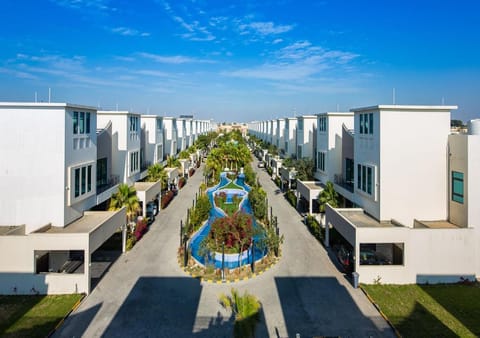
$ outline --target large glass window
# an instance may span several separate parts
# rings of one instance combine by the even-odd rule
[[[318,158],[317,156],[318,162],[318,169],[322,171],[325,171],[326,163],[326,153],[324,152],[318,152]]]
[[[360,265],[403,265],[404,257],[404,243],[360,243],[359,262]]]
[[[320,117],[319,118],[319,131],[324,132],[327,130],[327,118],[324,116]]]
[[[452,171],[452,200],[459,203],[464,203],[464,174],[460,172]]]
[[[82,195],[85,194],[86,190],[86,167],[82,167],[81,170],[81,193]]]
[[[74,196],[77,197],[80,195],[80,168],[76,168],[74,172]]]
[[[374,184],[375,180],[374,175],[374,168],[375,167],[358,164],[357,167],[357,189],[358,189],[370,195],[373,195],[374,191]]]
[[[87,192],[90,192],[92,189],[92,167],[90,164],[87,168]]]
[[[79,115],[79,132],[80,134],[84,134],[85,132],[85,114],[84,112],[80,112]]]
[[[86,133],[89,134],[90,132],[90,113],[88,112],[86,113],[85,114],[85,119]]]
[[[78,133],[78,112],[74,112],[73,115],[73,133],[76,134]]]
[[[359,114],[359,123],[360,121],[359,132],[361,134],[373,134],[373,113],[370,113],[366,114]]]
[[[97,187],[108,184],[107,169],[107,158],[102,158],[97,160]]]

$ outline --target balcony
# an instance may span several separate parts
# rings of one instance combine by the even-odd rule
[[[354,191],[354,181],[352,180],[347,180],[340,174],[335,174],[334,177],[334,183],[339,186],[345,189],[351,193],[355,192]]]

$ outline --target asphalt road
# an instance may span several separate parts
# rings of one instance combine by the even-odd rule
[[[311,235],[302,222],[302,218],[288,203],[264,170],[257,169],[262,186],[267,192],[274,213],[278,218],[281,233],[285,235],[282,258],[273,268],[252,279],[231,284],[213,284],[199,281],[188,276],[178,265],[177,256],[180,220],[186,218],[186,209],[191,205],[203,177],[201,169],[189,179],[186,185],[168,207],[160,212],[148,233],[132,250],[118,259],[92,292],[70,316],[56,333],[56,337],[134,337],[232,337],[234,319],[219,304],[218,297],[221,292],[228,293],[232,287],[252,293],[258,297],[262,303],[261,322],[257,329],[257,337],[295,337],[297,333],[302,337],[325,336],[360,337],[395,337],[394,333],[361,291],[353,288],[345,277],[333,264],[328,252]]]

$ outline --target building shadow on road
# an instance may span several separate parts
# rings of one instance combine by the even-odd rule
[[[102,336],[109,337],[123,336],[130,337],[232,337],[234,329],[234,316],[225,316],[217,310],[210,316],[197,316],[200,299],[203,287],[197,279],[186,277],[141,277],[137,281]],[[260,312],[260,323],[257,327],[258,336],[268,336],[263,312]],[[219,310],[222,306],[215,300]]]
[[[298,334],[302,337],[327,336],[336,337],[395,337],[393,330],[386,325],[382,330],[376,326],[371,319],[364,315],[343,285],[339,284],[336,278],[330,277],[276,277],[275,281],[289,338],[294,337]]]

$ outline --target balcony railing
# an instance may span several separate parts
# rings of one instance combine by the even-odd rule
[[[118,184],[120,180],[118,175],[111,175],[109,179],[106,180],[106,182],[98,184],[100,183],[97,182],[97,188],[96,186],[97,195],[98,195],[112,187]]]
[[[334,176],[334,183],[338,185],[352,193],[354,192],[354,184],[353,180],[345,180],[345,179],[341,174],[337,174],[335,175]]]

